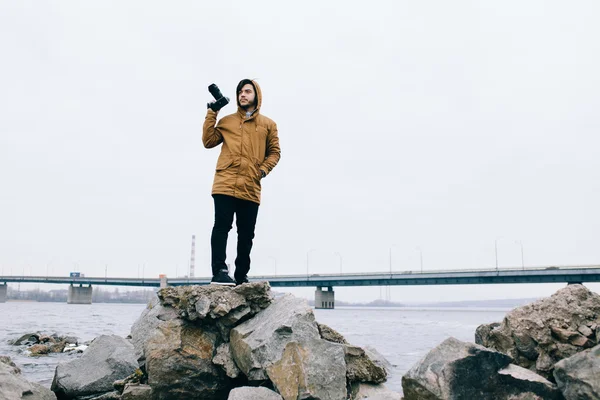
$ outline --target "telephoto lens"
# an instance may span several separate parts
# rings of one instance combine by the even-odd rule
[[[213,83],[208,88],[209,92],[212,94],[216,101],[207,104],[207,108],[209,108],[216,112],[229,103],[229,98],[223,96],[220,90],[217,85]]]
[[[218,100],[223,97],[223,96],[220,90],[217,85],[213,83],[208,88],[209,92],[212,94],[216,101],[217,100]]]

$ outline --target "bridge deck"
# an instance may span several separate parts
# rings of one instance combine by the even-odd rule
[[[351,286],[426,285],[496,284],[521,283],[571,283],[600,282],[600,265],[582,265],[580,266],[559,266],[520,268],[508,268],[477,270],[401,271],[362,273],[294,275],[276,275],[250,276],[250,281],[266,280],[274,287],[328,287]],[[27,283],[124,286],[160,287],[160,278],[79,277],[33,276],[0,276],[0,283]],[[210,277],[201,277],[197,278],[168,278],[168,284],[172,286],[188,285],[192,284],[203,285],[210,283]]]

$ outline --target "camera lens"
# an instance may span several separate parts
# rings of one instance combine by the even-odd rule
[[[223,97],[223,96],[218,87],[216,84],[211,84],[208,88],[209,92],[213,95],[213,97],[217,100]]]

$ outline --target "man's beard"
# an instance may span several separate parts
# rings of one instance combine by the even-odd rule
[[[245,110],[247,110],[249,108],[254,106],[255,108],[256,102],[257,101],[253,101],[255,102],[249,103],[246,105],[240,105],[241,108]]]

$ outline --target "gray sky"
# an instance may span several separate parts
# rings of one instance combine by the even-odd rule
[[[201,138],[209,85],[214,82],[232,99],[237,82],[244,77],[258,79],[264,95],[262,112],[278,122],[282,159],[264,183],[250,274],[302,274],[309,267],[310,273],[338,273],[341,253],[343,272],[388,271],[390,247],[393,270],[418,270],[421,248],[425,270],[493,267],[496,239],[500,266],[520,266],[522,241],[526,265],[600,264],[600,137],[600,26],[598,1],[384,1],[290,2],[24,1],[0,0],[0,265],[5,274],[65,274],[76,269],[90,276],[117,276],[182,275],[189,264],[191,234],[197,237],[196,276],[208,276],[210,269],[209,239],[213,220],[211,188],[218,149],[204,150]],[[511,286],[405,287],[391,288],[392,301],[412,301],[539,296],[549,294],[562,285],[515,285]],[[378,287],[337,290],[342,300],[371,300],[380,296]],[[230,262],[234,256],[234,235],[230,235]],[[235,112],[231,104],[221,114]]]

